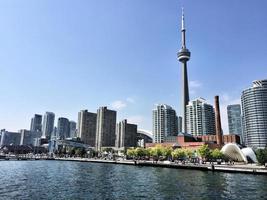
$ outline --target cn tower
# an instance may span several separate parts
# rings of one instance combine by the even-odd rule
[[[182,129],[184,133],[187,131],[186,122],[186,105],[188,105],[189,99],[188,77],[187,72],[187,62],[190,58],[191,53],[190,52],[186,47],[186,42],[185,35],[186,29],[185,31],[184,15],[184,11],[182,8],[182,23],[181,27],[182,39],[182,46],[178,53],[177,52],[178,59],[181,63],[182,67],[182,106]]]

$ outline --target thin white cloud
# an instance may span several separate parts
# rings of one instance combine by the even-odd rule
[[[189,81],[189,87],[193,89],[200,88],[202,87],[202,83],[196,80],[191,80],[193,81]]]
[[[111,106],[112,108],[117,110],[121,110],[125,108],[127,105],[126,103],[120,100],[117,100],[113,102],[112,101]]]
[[[135,103],[135,100],[133,98],[129,97],[125,100],[130,103]]]
[[[191,94],[195,95],[197,92],[197,90],[202,88],[202,83],[196,80],[191,80],[193,81],[189,81],[189,88],[190,94]]]
[[[131,116],[127,118],[128,122],[131,123],[137,124],[144,123],[145,119],[143,116],[139,115],[134,115],[136,116]]]

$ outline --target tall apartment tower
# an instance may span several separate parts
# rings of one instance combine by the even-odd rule
[[[182,112],[183,128],[183,132],[186,132],[187,128],[186,117],[186,106],[188,105],[189,101],[189,93],[188,82],[187,65],[187,61],[189,61],[191,55],[190,51],[186,48],[186,41],[185,32],[186,32],[184,20],[184,13],[182,9],[182,24],[181,28],[182,38],[182,46],[177,55],[178,56],[178,60],[181,62],[182,68],[182,100],[181,98],[182,106]]]
[[[137,145],[137,125],[133,124],[129,124],[126,119],[117,124],[116,129],[116,139],[115,146],[118,148],[132,147],[136,147]]]
[[[240,104],[235,104],[233,105],[229,105],[227,106],[228,124],[229,130],[229,134],[233,134],[238,135],[241,137],[242,137],[242,123],[241,108]]]
[[[153,129],[152,134],[153,132],[153,138],[155,143],[163,143],[166,136],[176,136],[178,133],[178,126],[177,128],[178,123],[177,121],[178,119],[176,115],[176,111],[170,106],[165,104],[158,104],[155,109],[154,108],[152,112],[153,114],[152,120],[153,122]]]
[[[41,132],[42,130],[42,115],[37,114],[36,113],[32,119],[31,118],[31,122],[30,131],[32,131]]]
[[[178,133],[181,133],[182,131],[182,117],[180,116],[178,116],[177,120],[178,126],[177,124],[178,129]]]
[[[44,115],[43,119],[42,132],[42,137],[45,138],[50,138],[54,128],[55,114],[51,112],[46,112]]]
[[[96,134],[96,132],[97,114],[95,113],[88,112],[88,110],[81,110],[78,114],[78,136],[84,143],[89,145],[93,147],[95,146]]]
[[[266,147],[267,143],[267,79],[263,80],[258,80],[253,82],[253,86],[247,89],[242,92],[241,100],[242,104],[243,122],[243,128],[244,128],[243,132],[245,144],[250,147],[257,148],[262,148]]]
[[[196,100],[190,101],[186,108],[187,108],[187,130],[186,132],[195,136],[199,136],[206,135],[215,134],[215,115],[213,106],[209,104],[207,104],[205,99],[201,98],[197,98]]]
[[[77,137],[76,131],[77,133],[76,128],[76,122],[74,121],[69,121],[70,131],[70,137],[73,138]]]
[[[68,119],[66,118],[60,117],[59,119],[58,117],[57,132],[57,136],[59,139],[63,139],[71,137],[70,136],[70,124]]]
[[[96,140],[95,147],[97,151],[101,151],[101,148],[104,147],[114,147],[115,145],[116,133],[115,135],[116,129],[116,111],[106,109],[108,108],[106,107],[100,107],[97,111],[97,123],[96,136]]]

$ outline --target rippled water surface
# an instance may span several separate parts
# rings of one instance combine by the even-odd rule
[[[239,174],[217,173],[177,169],[143,167],[119,165],[60,161],[0,161],[0,199],[131,199],[214,199],[267,199],[267,176]]]

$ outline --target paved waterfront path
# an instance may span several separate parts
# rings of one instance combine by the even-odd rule
[[[116,160],[118,161],[110,160],[97,159],[81,158],[55,158],[55,160],[64,161],[73,161],[82,162],[103,163],[117,164],[130,165],[142,166],[159,167],[165,167],[169,168],[186,169],[194,170],[211,171],[225,172],[234,173],[241,173],[258,174],[262,174],[267,175],[267,168],[253,164],[243,164],[227,165],[221,164],[223,165],[212,165],[214,166],[213,168],[211,164],[193,164],[189,163],[183,164],[179,164],[171,162],[172,163],[157,162],[149,161],[145,161],[123,160]]]

